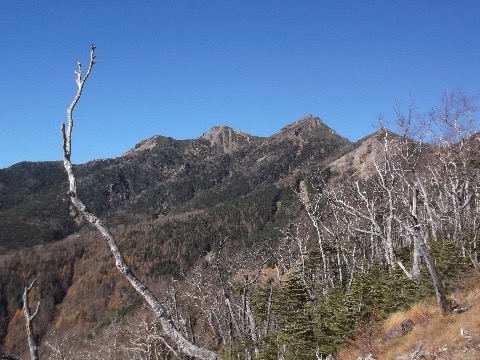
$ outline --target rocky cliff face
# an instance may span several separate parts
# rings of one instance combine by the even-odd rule
[[[251,144],[260,140],[260,138],[252,136],[248,134],[241,131],[235,130],[229,127],[225,126],[216,126],[211,128],[208,132],[204,133],[200,138],[206,140],[210,142],[210,146],[215,147],[220,147],[225,153],[230,153],[244,146]]]

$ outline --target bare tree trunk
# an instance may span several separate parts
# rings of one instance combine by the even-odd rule
[[[428,269],[433,283],[438,306],[442,313],[444,314],[450,311],[451,307],[446,298],[445,292],[441,278],[430,251],[423,240],[419,235],[415,240],[419,243],[419,247]]]
[[[301,202],[304,206],[306,210],[307,214],[311,221],[316,231],[319,248],[322,260],[323,268],[323,274],[326,286],[328,284],[327,277],[328,279],[328,274],[326,256],[324,249],[324,239],[317,216],[318,208],[318,203],[315,203],[313,209],[311,203],[307,185],[305,181],[301,181],[299,187],[300,191],[298,195]]]
[[[440,309],[443,314],[449,312],[451,308],[446,298],[444,287],[430,250],[427,245],[426,238],[428,236],[428,232],[422,229],[423,227],[420,223],[417,213],[418,196],[421,190],[417,188],[412,188],[411,215],[411,220],[413,224],[412,230],[414,241],[414,249],[417,249],[425,261],[430,274],[435,291],[437,302]],[[424,198],[426,198],[428,194],[424,193]]]
[[[251,339],[253,343],[255,345],[254,349],[255,357],[258,357],[259,351],[256,345],[258,341],[257,330],[257,326],[252,308],[251,303],[250,297],[248,296],[246,300],[246,315],[247,317],[250,334]]]
[[[433,283],[436,297],[439,308],[443,314],[450,312],[451,308],[445,296],[445,292],[441,278],[425,239],[428,234],[429,233],[423,230],[417,215],[417,206],[419,190],[415,188],[413,190],[412,188],[411,215],[412,226],[408,229],[414,239],[414,248],[416,246],[425,261]]]
[[[421,279],[421,270],[422,254],[421,250],[418,245],[418,243],[413,240],[413,260],[412,271],[413,281],[418,284],[420,283]]]
[[[65,124],[62,124],[63,145],[64,159],[64,166],[68,176],[70,189],[69,193],[72,202],[79,212],[84,218],[99,230],[106,240],[115,259],[116,265],[122,275],[129,281],[132,286],[145,300],[158,318],[163,330],[178,347],[183,352],[190,356],[201,359],[210,360],[217,360],[219,359],[215,353],[211,351],[197,346],[193,344],[177,329],[168,313],[163,305],[147,287],[139,280],[126,263],[114,237],[107,227],[103,223],[99,218],[89,211],[77,195],[76,180],[71,161],[71,140],[73,125],[73,111],[81,96],[85,82],[89,76],[95,62],[95,47],[93,44],[91,49],[89,66],[83,78],[81,64],[78,64],[77,77],[76,81],[78,86],[78,90],[70,106],[67,111],[68,121],[68,128],[65,130]]]
[[[267,308],[266,320],[264,324],[263,334],[266,335],[267,335],[270,327],[271,319],[271,311],[273,300],[273,286],[271,282],[270,281],[270,286],[268,299]]]
[[[26,329],[29,348],[30,356],[31,360],[38,360],[38,350],[36,342],[34,336],[33,331],[33,327],[32,322],[38,313],[40,304],[38,301],[37,307],[33,314],[30,313],[30,309],[28,299],[28,295],[33,286],[37,279],[34,279],[30,285],[24,289],[23,297],[24,313],[26,324]]]

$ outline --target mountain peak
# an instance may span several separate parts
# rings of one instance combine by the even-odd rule
[[[286,126],[280,130],[277,134],[294,131],[296,137],[300,133],[306,130],[310,130],[325,126],[322,120],[318,117],[314,117],[314,116],[310,114]]]
[[[329,137],[333,135],[335,136],[339,136],[334,130],[330,128],[318,117],[314,117],[314,116],[310,114],[288,125],[283,128],[277,133],[273,135],[274,138],[281,139],[289,138],[290,139],[306,139],[312,137],[312,136]]]
[[[136,144],[134,148],[128,151],[121,156],[124,156],[131,155],[138,152],[146,150],[150,150],[154,148],[156,144],[156,140],[159,136],[154,136],[152,137],[147,139],[140,142],[141,143]]]
[[[216,137],[219,133],[226,132],[237,132],[236,130],[228,126],[222,126],[214,126],[211,128],[206,132],[200,136],[200,138],[209,139],[213,138],[211,137]]]
[[[244,132],[233,129],[227,126],[214,126],[208,131],[199,137],[202,139],[208,140],[212,146],[219,146],[223,148],[227,153],[236,149],[240,146],[246,143],[250,143],[255,137],[252,136]]]
[[[312,114],[309,114],[291,124],[290,125],[290,126],[294,125],[307,124],[318,125],[323,124],[323,121],[318,117],[313,116]]]

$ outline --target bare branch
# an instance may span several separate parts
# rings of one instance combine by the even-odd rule
[[[96,215],[89,211],[77,195],[76,180],[71,161],[71,140],[73,125],[73,112],[81,96],[85,83],[88,78],[95,63],[95,46],[92,44],[89,65],[86,74],[82,78],[82,68],[80,63],[78,64],[77,77],[76,81],[78,88],[77,92],[70,106],[67,111],[68,123],[68,127],[65,131],[65,124],[62,124],[63,147],[64,155],[64,166],[69,178],[69,194],[73,204],[84,218],[99,230],[106,240],[115,259],[116,265],[119,270],[130,283],[135,290],[144,298],[158,318],[163,330],[178,347],[183,352],[190,356],[202,359],[215,360],[219,359],[215,353],[211,351],[197,346],[188,341],[180,331],[176,327],[167,311],[163,305],[155,296],[136,276],[128,266],[118,246],[115,238],[107,227]]]

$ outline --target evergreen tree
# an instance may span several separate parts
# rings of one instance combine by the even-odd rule
[[[315,333],[318,343],[318,349],[321,354],[325,356],[329,354],[335,353],[337,347],[343,343],[345,338],[351,330],[354,323],[348,313],[348,304],[345,300],[345,288],[337,287],[327,296],[319,301],[319,303],[316,309]]]
[[[276,299],[275,306],[275,312],[279,314],[280,342],[280,347],[279,351],[284,353],[285,360],[294,359],[314,359],[317,346],[314,329],[312,303],[308,295],[307,289],[298,274],[294,273],[287,278],[285,286],[280,294],[281,297]]]

